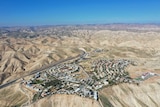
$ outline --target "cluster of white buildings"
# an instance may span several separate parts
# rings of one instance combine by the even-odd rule
[[[69,74],[79,71],[79,66],[75,64],[62,64],[55,66],[51,68],[50,68],[47,70],[46,71],[48,74],[53,75],[58,72],[59,73],[60,72],[64,73]]]
[[[35,92],[39,93],[40,96],[38,97],[42,98],[48,95],[55,94],[75,94],[80,96],[83,97],[94,98],[92,99],[98,100],[98,94],[97,90],[104,87],[105,86],[117,83],[124,82],[130,83],[134,82],[132,80],[126,72],[125,69],[131,62],[127,60],[122,59],[118,60],[113,60],[99,59],[101,60],[96,60],[92,65],[93,70],[92,74],[89,74],[89,77],[84,79],[76,77],[79,75],[80,71],[79,65],[75,64],[67,64],[65,63],[57,65],[45,70],[44,72],[39,72],[35,74],[34,75],[30,80],[24,82],[25,86],[30,89],[35,91]],[[146,78],[146,75],[149,75],[147,74],[143,75],[142,78]],[[151,72],[150,75],[153,75]]]
[[[159,75],[151,72],[147,72],[143,74],[142,73],[141,79],[145,80],[149,78],[154,76],[158,76]]]
[[[102,88],[104,86],[110,84],[124,82],[132,82],[132,80],[129,76],[127,72],[125,71],[125,67],[127,67],[130,63],[131,65],[131,61],[123,59],[115,60],[114,60],[101,59],[97,60],[92,63],[92,67],[94,72],[93,73],[95,77],[96,77],[98,81],[94,83],[97,85],[95,85],[96,89]]]
[[[76,94],[80,96],[85,97],[93,98],[96,100],[98,100],[98,92],[95,90],[97,90],[112,83],[116,83],[118,81],[124,82],[128,82],[132,80],[127,78],[127,76],[128,76],[125,71],[125,67],[130,64],[130,61],[126,60],[102,60],[102,59],[94,62],[92,66],[93,70],[93,74],[88,77],[89,78],[82,79],[78,78],[75,76],[78,71],[78,74],[80,69],[78,65],[74,64],[60,64],[58,65],[45,70],[46,71],[39,73],[41,72],[36,73],[29,81],[25,82],[26,87],[31,89],[39,93],[41,98],[52,94]],[[56,85],[52,82],[57,82],[57,84]]]
[[[36,91],[34,92],[39,93],[40,97],[42,98],[48,95],[55,94],[76,94],[82,97],[86,97],[93,98],[96,100],[98,100],[98,93],[89,85],[87,84],[94,84],[94,82],[91,78],[89,79],[83,80],[85,79],[79,79],[75,77],[75,73],[79,72],[79,66],[75,64],[62,64],[55,66],[51,68],[50,68],[43,72],[39,72],[33,75],[33,77],[29,80],[24,82],[26,87],[30,89]],[[61,84],[53,85],[52,82],[53,81],[54,83],[55,79],[56,81],[60,81]],[[52,84],[46,86],[47,83]],[[32,87],[36,87],[37,88],[32,88]]]

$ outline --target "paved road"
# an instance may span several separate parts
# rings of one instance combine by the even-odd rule
[[[89,79],[89,76],[82,66],[81,65],[79,66],[82,70],[82,72],[86,74]]]
[[[16,80],[13,80],[5,84],[0,85],[0,89],[6,87],[11,84],[12,84],[18,80],[19,79],[14,79]]]
[[[66,59],[58,61],[59,62],[48,64],[50,65],[40,68],[42,69],[35,70],[26,75],[23,76],[13,80],[7,83],[0,85],[0,89],[4,88],[14,83],[18,80],[27,76],[32,75],[38,72],[42,72],[45,71],[45,70],[57,65],[64,62],[75,59],[76,58],[81,58],[86,54],[83,50],[82,53],[74,57],[70,57]]]

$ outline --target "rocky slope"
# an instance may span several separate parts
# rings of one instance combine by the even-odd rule
[[[107,30],[73,30],[68,34],[72,34],[69,36],[63,36],[59,37],[55,36],[39,36],[35,38],[26,38],[4,37],[0,37],[0,84],[9,81],[33,70],[38,69],[51,63],[53,63],[59,60],[78,55],[80,52],[79,48],[84,48],[86,51],[91,52],[95,50],[100,48],[104,50],[103,53],[95,54],[94,58],[95,57],[116,58],[114,59],[123,58],[128,59],[136,61],[137,66],[132,67],[128,67],[127,70],[131,76],[134,78],[146,72],[150,71],[156,73],[160,73],[160,65],[159,67],[160,59],[160,33],[152,31],[146,31],[140,32],[119,30],[115,31]],[[120,107],[143,107],[147,106],[156,107],[160,106],[160,101],[159,93],[160,85],[159,77],[153,77],[148,80],[142,83],[138,86],[130,84],[121,84],[110,87],[100,90],[100,94],[105,107],[109,106]],[[99,107],[98,103],[90,99],[83,98],[76,96],[58,95],[48,97],[38,101],[31,105],[31,107],[42,107],[45,105],[59,107],[64,106],[70,107],[74,106],[79,107]],[[27,100],[22,93],[14,91],[20,88],[18,87],[13,91],[8,89],[6,90],[10,90],[4,94],[7,97],[3,97],[4,90],[0,90],[1,99],[0,100],[0,105],[2,106],[15,105],[19,100],[18,98],[17,101],[13,100],[14,104],[8,99],[12,91],[13,95],[12,97],[17,96],[18,93],[24,97],[21,98]]]
[[[28,99],[26,95],[22,93],[19,89],[19,84],[13,86],[11,86],[4,89],[1,89],[0,92],[1,93],[0,96],[0,107],[18,107],[24,103],[27,102]]]
[[[159,93],[160,85],[160,79],[156,81],[153,82],[155,83],[141,83],[139,86],[130,84],[124,84],[113,86],[112,87],[101,90],[101,94],[104,98],[108,99],[112,106],[117,107],[159,107],[160,105],[160,96],[159,98],[160,91]],[[108,107],[106,104],[104,107]]]
[[[76,49],[71,47],[72,48],[66,48],[66,47],[61,45],[60,42],[62,42],[58,39],[47,37],[45,38],[27,39],[23,38],[19,39],[15,38],[6,38],[0,39],[0,78],[0,84],[7,78],[9,79],[5,81],[11,80],[10,79],[11,75],[20,76],[24,73],[27,73],[33,70],[38,69],[51,63],[53,63],[59,60],[61,60],[72,56],[76,56],[78,53]]]

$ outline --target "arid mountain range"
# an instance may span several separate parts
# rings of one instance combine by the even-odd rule
[[[151,72],[160,74],[160,26],[151,24],[110,24],[108,25],[88,25],[66,26],[54,26],[20,27],[4,27],[0,28],[0,84],[4,84],[16,78],[18,78],[28,73],[46,66],[50,64],[80,54],[80,47],[91,53],[94,58],[100,58],[117,59],[121,58],[135,61],[137,66],[130,66],[126,68],[132,78],[140,76],[146,72]],[[160,86],[160,77],[156,76],[158,77],[153,77],[141,82],[138,86],[133,84],[124,83],[111,86],[99,90],[102,99],[102,103],[104,107],[160,107],[160,98],[159,94]],[[55,95],[48,97],[44,98],[28,106],[35,107],[42,107],[48,103],[48,107],[68,107],[102,107],[99,103],[91,99],[84,98],[74,95]],[[0,90],[0,106],[2,107],[19,106],[23,104],[28,101],[29,97],[23,92],[19,88],[18,82],[17,83]],[[93,52],[98,49],[104,50],[102,53],[95,53]],[[90,62],[82,63],[84,66],[90,65]]]

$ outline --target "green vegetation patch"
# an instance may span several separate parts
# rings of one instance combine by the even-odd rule
[[[33,80],[31,84],[40,84],[44,82],[41,80],[36,80],[38,79],[34,80]]]
[[[45,83],[44,87],[46,88],[50,86],[61,86],[62,85],[62,81],[61,81],[57,79],[53,80],[52,80],[46,83]]]
[[[140,81],[144,80],[140,77],[138,77],[136,78],[134,79]]]
[[[34,102],[38,100],[40,96],[40,93],[36,93],[33,97],[32,101]]]

